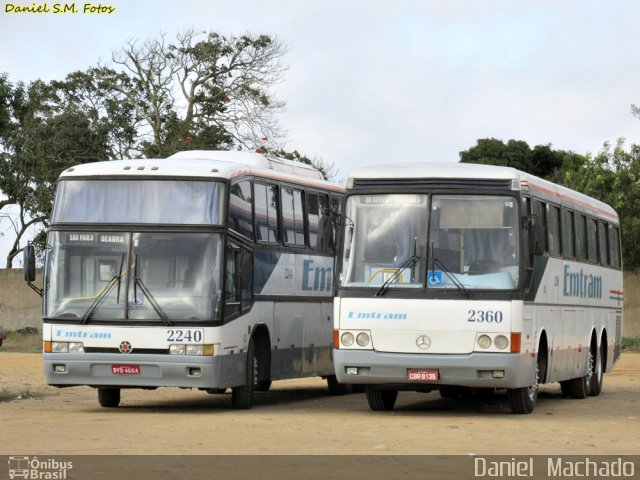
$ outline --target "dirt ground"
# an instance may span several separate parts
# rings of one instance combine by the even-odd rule
[[[41,394],[38,398],[19,399],[0,403],[0,455],[133,454],[181,455],[192,454],[335,454],[374,455],[378,454],[483,455],[555,455],[640,454],[640,353],[624,353],[613,372],[605,376],[602,396],[582,400],[562,398],[558,384],[543,385],[535,412],[530,415],[511,415],[504,394],[499,393],[490,399],[442,400],[436,391],[427,394],[401,392],[394,412],[370,412],[363,393],[333,398],[328,393],[324,382],[320,378],[275,382],[270,392],[258,394],[253,409],[246,411],[230,410],[230,395],[210,395],[194,390],[160,389],[155,391],[123,390],[120,408],[103,410],[98,404],[96,391],[87,387],[56,389],[45,385],[40,354],[4,353],[0,354],[0,390]]]

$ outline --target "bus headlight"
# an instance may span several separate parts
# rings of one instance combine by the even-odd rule
[[[352,333],[348,332],[346,332],[342,334],[341,339],[341,343],[345,346],[349,347],[353,345],[354,341],[354,337]]]
[[[370,337],[366,332],[362,332],[357,335],[356,339],[356,343],[361,347],[365,347],[369,345],[370,341]]]
[[[186,355],[200,356],[203,355],[203,346],[201,345],[187,345],[186,348]]]
[[[509,341],[507,337],[503,335],[497,335],[494,340],[494,344],[498,349],[503,350],[507,348],[509,344]]]
[[[479,347],[483,349],[489,349],[491,346],[492,342],[491,338],[487,335],[482,335],[479,337],[477,342]]]
[[[71,353],[84,353],[84,348],[83,343],[79,342],[70,342],[68,345],[68,352]]]
[[[184,355],[186,350],[186,346],[183,344],[174,344],[169,346],[169,354],[172,355]]]
[[[66,342],[52,342],[52,353],[68,353],[69,349],[69,344]]]

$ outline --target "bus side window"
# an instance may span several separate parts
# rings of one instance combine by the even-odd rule
[[[609,259],[608,236],[608,228],[606,222],[598,221],[598,231],[599,261],[602,266],[608,266],[610,263]]]
[[[620,248],[620,244],[619,229],[610,225],[609,228],[609,236],[610,258],[612,267],[618,269],[621,267]]]
[[[547,218],[548,246],[550,255],[555,256],[561,256],[561,244],[560,211],[559,207],[552,205],[548,205]]]
[[[575,237],[576,255],[577,259],[583,261],[587,260],[587,248],[586,225],[586,218],[584,214],[574,214],[575,228]]]
[[[231,185],[229,207],[229,227],[239,233],[253,240],[252,202],[251,182],[247,180]]]
[[[545,253],[549,251],[548,248],[548,234],[546,212],[546,204],[540,200],[534,199],[533,202],[533,213],[535,217],[535,222],[543,227],[545,232],[547,232],[543,239],[543,243],[542,247]]]
[[[314,193],[307,193],[307,217],[309,241],[309,247],[313,249],[318,249],[318,234],[320,219],[325,209],[328,209],[328,196]]]
[[[253,261],[252,254],[249,250],[230,243],[227,247],[226,260],[225,293],[225,316],[228,317],[242,311],[251,306],[252,296]]]
[[[562,208],[561,212],[562,228],[562,249],[564,257],[572,259],[575,258],[574,239],[573,219],[574,215],[572,211]]]
[[[595,219],[589,218],[587,220],[587,238],[588,260],[591,263],[598,263],[598,250],[597,223]]]
[[[269,185],[256,182],[254,186],[255,190],[255,226],[256,238],[258,242],[277,243],[280,241],[278,226],[278,205],[279,201],[278,188],[276,185]]]

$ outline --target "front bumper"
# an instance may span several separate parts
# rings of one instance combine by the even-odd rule
[[[127,388],[180,387],[193,388],[224,388],[243,384],[246,355],[194,357],[146,354],[134,355],[85,353],[81,354],[62,354],[46,353],[44,357],[45,376],[48,384],[56,387],[84,385],[100,387],[109,386]],[[140,374],[125,375],[113,374],[112,365],[134,365],[139,367]],[[64,365],[65,370],[62,374],[55,371],[55,365]]]
[[[336,376],[339,382],[349,384],[386,385],[401,386],[408,389],[414,386],[418,389],[443,386],[460,386],[476,388],[519,388],[531,385],[535,379],[536,358],[530,354],[518,353],[495,354],[491,353],[474,353],[462,355],[437,355],[415,354],[383,353],[367,350],[342,350],[333,351]],[[437,369],[439,373],[439,380],[430,382],[409,382],[407,374],[408,369]],[[346,367],[357,367],[358,375],[346,374]],[[503,378],[493,378],[496,371],[505,373]]]

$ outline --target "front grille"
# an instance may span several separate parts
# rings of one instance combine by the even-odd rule
[[[160,355],[169,354],[169,349],[136,349],[134,346],[130,353],[124,354],[121,353],[118,348],[109,348],[89,347],[85,347],[84,350],[85,353],[98,353],[119,354],[128,356],[132,355],[141,354],[158,354]]]

